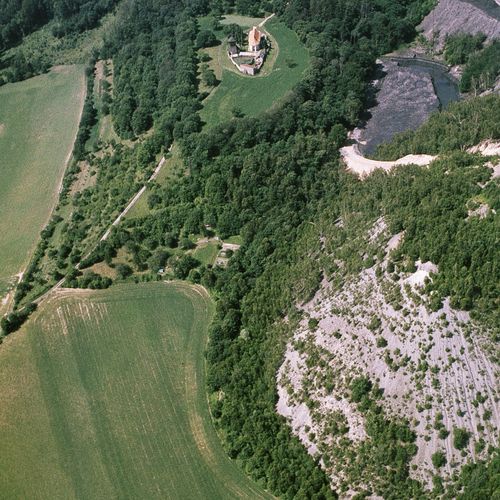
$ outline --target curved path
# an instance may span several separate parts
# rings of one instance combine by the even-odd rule
[[[361,153],[357,144],[341,148],[340,152],[347,169],[363,177],[366,177],[376,170],[381,169],[388,171],[396,166],[407,165],[427,166],[438,157],[424,154],[416,155],[411,154],[394,161],[379,161],[366,158]],[[483,142],[466,150],[470,153],[480,153],[484,156],[500,156],[500,142],[496,141],[483,141]]]
[[[358,145],[356,143],[355,145],[347,146],[340,150],[343,159],[348,169],[361,176],[367,176],[377,169],[382,169],[386,171],[391,170],[394,166],[403,165],[411,165],[428,166],[437,156],[425,155],[408,155],[395,161],[379,161],[366,158],[360,153]]]

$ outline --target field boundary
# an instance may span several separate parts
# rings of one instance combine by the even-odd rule
[[[56,185],[56,189],[50,193],[51,205],[48,210],[48,215],[41,226],[40,231],[44,229],[50,221],[59,203],[65,176],[73,158],[74,147],[80,128],[84,105],[87,94],[87,78],[84,71],[84,65],[80,64],[73,65],[64,65],[52,66],[48,74],[58,72],[62,69],[71,68],[81,68],[82,72],[78,79],[82,79],[80,90],[78,94],[78,104],[80,108],[77,120],[78,124],[63,165],[58,173],[58,180]],[[15,283],[10,291],[4,296],[0,298],[0,313],[7,314],[13,306],[15,291],[19,283],[21,282],[25,272],[32,262],[34,252],[40,240],[39,235],[29,250],[28,250],[24,265],[22,265],[18,273],[13,276],[18,278],[17,283]]]

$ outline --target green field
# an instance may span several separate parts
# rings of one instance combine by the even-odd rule
[[[57,197],[58,186],[73,146],[85,93],[85,80],[83,66],[66,66],[57,68],[49,73],[18,83],[6,85],[0,88],[0,235],[0,298],[5,291],[7,283],[25,266],[36,243],[41,229],[48,219]]]
[[[231,118],[233,109],[238,107],[246,116],[255,116],[269,109],[284,96],[300,81],[305,70],[309,64],[309,53],[299,40],[296,34],[278,21],[273,19],[265,25],[265,29],[276,42],[277,46],[270,54],[270,58],[276,58],[271,74],[264,76],[258,76],[252,77],[239,74],[226,68],[227,64],[231,64],[227,59],[223,44],[209,52],[214,61],[216,77],[221,73],[221,82],[209,97],[204,101],[205,105],[201,113],[202,120],[208,125],[215,125]],[[264,64],[264,72],[266,64],[272,64],[272,59]]]
[[[133,498],[138,499],[167,498],[180,499],[263,498],[268,496],[251,482],[225,454],[210,420],[204,382],[204,348],[213,305],[203,288],[180,283],[155,283],[139,285],[120,285],[105,291],[60,291],[58,296],[47,301],[21,331],[9,337],[0,348],[0,439],[2,450],[0,457],[0,498],[83,499]]]

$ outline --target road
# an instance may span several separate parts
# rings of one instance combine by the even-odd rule
[[[377,169],[381,169],[388,171],[398,165],[408,165],[412,164],[422,166],[428,166],[437,156],[425,155],[408,155],[395,161],[378,161],[365,158],[360,152],[357,144],[345,147],[339,150],[348,169],[361,176],[367,176]]]
[[[347,169],[363,177],[367,176],[377,169],[382,169],[386,171],[390,170],[395,166],[408,165],[427,166],[438,156],[427,155],[423,154],[419,155],[409,155],[394,161],[382,161],[372,160],[364,157],[359,150],[358,144],[347,146],[340,149],[342,158],[346,165]],[[479,153],[486,157],[491,156],[500,156],[500,141],[487,140],[466,150],[470,153]],[[493,167],[494,172],[493,176],[497,176],[498,164]]]
[[[127,205],[123,211],[122,211],[108,228],[99,240],[99,243],[107,239],[113,227],[118,225],[123,218],[132,208],[146,191],[148,185],[156,179],[164,165],[166,161],[165,157],[163,155],[153,173],[142,188],[138,191]],[[65,279],[64,277],[51,288],[35,300],[33,302],[38,304],[44,300],[51,293],[60,288],[64,283]],[[83,257],[82,261],[86,259],[90,255],[97,245],[97,244]],[[169,147],[168,152],[171,152],[173,144]],[[80,266],[79,262],[75,267],[79,270]]]

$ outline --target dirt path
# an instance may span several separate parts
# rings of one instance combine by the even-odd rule
[[[146,190],[149,183],[155,180],[161,171],[166,161],[164,155],[160,160],[157,166],[145,185],[140,189],[121,213],[117,217],[109,227],[100,239],[99,243],[107,239],[113,227],[118,225],[123,218],[132,208],[142,196]],[[65,278],[63,278],[50,289],[34,301],[35,303],[39,304],[53,292],[61,288],[65,281]],[[95,245],[84,257],[82,261],[88,257],[97,245]],[[80,267],[80,262],[75,266],[78,270]],[[168,152],[171,152],[173,144],[169,147]]]
[[[275,13],[272,14],[267,17],[260,23],[259,23],[258,27],[263,27],[267,22],[268,21],[275,16]]]
[[[428,166],[437,156],[425,155],[408,155],[395,161],[379,161],[366,158],[361,154],[357,145],[352,145],[342,148],[340,151],[343,159],[348,169],[363,177],[369,175],[378,168],[387,171],[391,170],[394,166],[401,165],[408,165],[412,164],[422,166]]]
[[[135,205],[145,192],[147,185],[156,179],[164,165],[166,160],[164,155],[159,162],[156,168],[153,173],[150,177],[145,185],[139,190],[126,207],[118,216],[112,224],[107,230],[101,238],[100,241],[105,241],[108,237],[110,233],[113,226],[117,226],[123,218]],[[171,152],[173,144],[169,147],[168,152]]]
[[[372,173],[377,169],[381,169],[388,171],[396,166],[407,165],[428,166],[438,156],[426,155],[408,155],[394,161],[379,161],[366,158],[362,155],[357,144],[341,148],[340,152],[348,170],[352,171],[362,177],[366,177]],[[495,156],[500,155],[500,142],[490,141],[484,141],[480,144],[467,150],[471,153],[480,153],[484,156]]]

